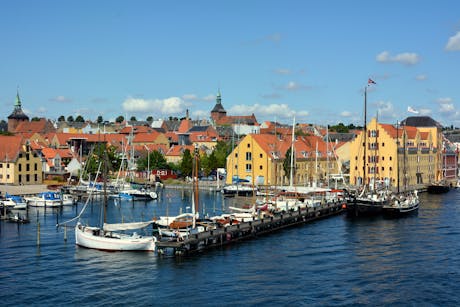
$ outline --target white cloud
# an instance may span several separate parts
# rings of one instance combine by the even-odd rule
[[[198,96],[194,94],[186,94],[182,96],[182,99],[185,100],[194,101],[199,100]]]
[[[420,59],[418,55],[415,53],[408,53],[410,52],[402,53],[392,56],[388,51],[384,51],[382,52],[376,56],[376,60],[379,62],[384,63],[389,63],[394,62],[399,63],[405,65],[414,65],[418,63]]]
[[[444,98],[440,98],[436,101],[439,103],[440,107],[439,112],[444,113],[454,113],[455,111],[455,107],[453,103],[452,98],[446,97]]]
[[[353,114],[349,111],[342,111],[340,114],[340,116],[345,117],[351,117],[352,115]]]
[[[284,75],[288,75],[292,74],[292,71],[288,69],[280,68],[281,69],[276,69],[274,72],[277,74]]]
[[[460,31],[455,34],[455,35],[450,37],[446,45],[445,49],[448,51],[460,51]]]
[[[284,87],[283,85],[283,89],[289,91],[306,90],[311,89],[311,87],[306,85],[304,85],[297,83],[294,81],[289,81]]]
[[[49,99],[49,101],[56,102],[61,102],[59,103],[63,102],[64,103],[68,102],[72,102],[72,99],[66,97],[61,95],[54,97]]]
[[[423,116],[427,116],[432,114],[432,110],[431,109],[421,108],[422,109],[418,109],[420,115]]]
[[[416,76],[415,79],[421,81],[427,80],[428,77],[424,74],[420,74]]]
[[[377,104],[376,105],[378,110],[378,114],[379,118],[394,118],[396,117],[394,108],[392,103],[391,102],[379,101],[375,103]]]
[[[211,94],[208,95],[204,97],[199,97],[198,95],[194,94],[186,94],[182,96],[182,99],[185,101],[207,101],[205,102],[215,101],[216,97],[215,95]]]
[[[189,106],[184,100],[178,97],[172,97],[164,99],[145,99],[129,97],[122,104],[123,111],[128,112],[135,113],[139,113],[150,112],[159,113],[162,115],[181,115],[185,113],[185,109]]]
[[[309,115],[309,111],[299,111],[290,109],[287,104],[277,104],[261,105],[257,103],[253,105],[236,105],[230,108],[227,113],[229,114],[242,115],[249,115],[254,113],[257,118],[271,118],[275,117],[282,118],[293,118],[294,116],[299,117],[305,117]]]

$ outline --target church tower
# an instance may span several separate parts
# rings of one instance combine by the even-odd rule
[[[13,112],[8,116],[8,131],[11,132],[15,132],[16,128],[19,124],[20,123],[25,121],[29,122],[29,117],[24,113],[22,109],[21,102],[19,94],[19,91],[17,91],[16,101],[15,103]]]
[[[216,104],[212,110],[211,113],[211,118],[215,125],[216,124],[217,124],[221,118],[226,117],[226,113],[227,114],[221,102],[221,97],[220,88],[219,90],[216,99]]]

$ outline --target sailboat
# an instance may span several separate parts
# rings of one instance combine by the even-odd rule
[[[172,237],[181,240],[190,235],[199,233],[205,231],[209,223],[199,219],[199,211],[198,206],[199,202],[198,171],[198,148],[195,147],[194,157],[193,161],[192,178],[193,185],[192,188],[193,193],[192,202],[192,213],[186,213],[171,217],[167,216],[163,216],[155,221],[160,237]]]
[[[366,162],[369,160],[366,153],[367,147],[368,132],[367,127],[367,86],[376,83],[370,78],[367,85],[364,89],[364,124],[362,134],[364,141],[364,149],[363,186],[357,195],[350,197],[347,203],[347,213],[351,216],[371,216],[380,215],[382,212],[383,206],[388,205],[389,199],[388,191],[384,190],[378,190],[375,185],[376,183],[374,177],[373,185],[373,189],[371,189],[367,182],[366,169]],[[376,170],[374,165],[374,175]],[[377,140],[377,133],[375,137]]]
[[[153,223],[153,221],[111,224],[106,223],[106,215],[107,195],[106,191],[107,179],[107,154],[104,150],[104,176],[103,180],[104,184],[104,202],[101,206],[102,214],[104,221],[102,226],[91,226],[85,225],[79,220],[82,214],[88,205],[90,197],[89,196],[79,215],[75,218],[64,223],[66,223],[78,219],[75,229],[75,236],[76,244],[86,248],[110,251],[155,251],[155,246],[156,238],[153,236],[143,236],[135,232],[127,234],[120,231],[139,229],[146,227]],[[101,167],[101,161],[99,168]]]
[[[397,194],[392,196],[391,200],[388,204],[383,206],[383,213],[385,216],[398,217],[408,215],[412,213],[417,212],[419,207],[419,203],[418,191],[409,192],[407,189],[407,178],[406,159],[407,161],[406,150],[405,132],[404,130],[402,135],[403,141],[403,183],[404,189],[401,193],[400,188],[399,163],[399,157],[397,160],[398,165],[397,168],[398,169],[397,174]],[[397,145],[399,144],[398,133],[398,127],[396,127],[397,135]],[[399,153],[399,146],[397,146],[397,150]]]

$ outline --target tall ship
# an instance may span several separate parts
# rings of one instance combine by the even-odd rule
[[[366,170],[367,172],[366,162],[368,161],[367,152],[367,142],[368,138],[367,121],[367,87],[375,83],[372,79],[368,79],[368,83],[364,90],[364,124],[362,133],[363,141],[363,159],[364,163],[363,172],[364,173],[361,185],[357,191],[349,197],[347,204],[347,211],[348,215],[356,217],[361,216],[368,216],[381,215],[383,207],[389,204],[390,192],[386,189],[378,187],[376,182],[376,178],[373,178],[372,185],[368,182]],[[372,135],[370,136],[375,138],[377,143],[378,134]],[[375,168],[374,173],[375,175]]]

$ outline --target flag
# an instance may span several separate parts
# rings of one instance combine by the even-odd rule
[[[368,81],[368,85],[372,84],[376,84],[376,82],[369,78]]]
[[[410,106],[409,105],[407,111],[411,113],[418,114],[419,112],[414,109]]]

